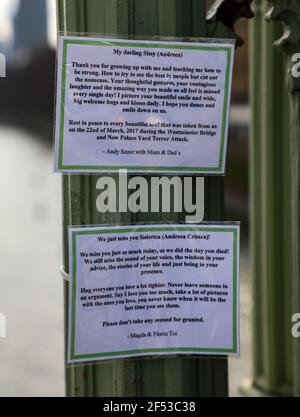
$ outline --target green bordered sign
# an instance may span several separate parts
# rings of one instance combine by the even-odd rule
[[[93,227],[69,229],[70,266],[68,362],[108,359],[135,356],[185,354],[239,354],[239,225],[181,225]]]
[[[231,86],[234,44],[229,41],[211,40],[207,43],[192,42],[119,40],[78,37],[59,37],[58,44],[55,149],[55,170],[65,172],[113,172],[122,169],[143,173],[191,173],[224,174],[227,143],[228,117]]]

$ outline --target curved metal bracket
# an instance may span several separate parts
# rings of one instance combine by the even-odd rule
[[[223,38],[224,36],[238,40],[237,41],[235,46],[242,46],[244,43],[243,39],[239,36],[237,34],[234,27],[236,22],[241,18],[253,18],[253,13],[250,6],[253,0],[216,0],[210,9],[207,14],[206,20],[207,24],[207,35],[210,37],[219,37],[221,33]]]
[[[274,43],[275,45],[280,46],[287,55],[288,56],[287,69],[287,77],[288,75],[287,83],[289,91],[292,93],[300,90],[300,77],[293,77],[292,70],[294,63],[291,56],[296,53],[300,53],[300,4],[299,0],[268,0],[268,5],[269,7],[266,16],[266,21],[278,21],[282,23],[284,28],[282,37]]]

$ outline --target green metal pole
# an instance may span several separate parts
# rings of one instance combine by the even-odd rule
[[[289,129],[289,106],[285,83],[285,68],[283,56],[273,45],[280,33],[280,25],[274,24],[269,25],[264,21],[268,3],[264,0],[255,0],[253,7],[255,16],[251,26],[251,49],[250,53],[251,71],[251,105],[253,117],[251,127],[250,150],[250,233],[253,286],[253,338],[254,372],[253,381],[241,390],[245,395],[292,395],[294,382],[293,375],[293,350],[290,332],[290,322],[292,311],[293,288],[292,283],[292,245],[291,198],[291,175],[290,166],[291,162],[287,137]]]
[[[300,53],[300,4],[298,0],[282,1],[274,0],[269,2],[269,10],[267,16],[268,20],[279,21],[284,24],[285,30],[281,32],[281,36],[275,44],[280,45],[285,54],[286,72],[286,84],[290,102],[290,114],[288,134],[286,140],[290,153],[291,196],[292,237],[291,259],[293,283],[293,313],[300,313],[300,234],[299,230],[300,220],[300,123],[300,74],[293,74],[293,67],[295,63],[293,60],[293,56]],[[293,338],[294,370],[294,395],[300,397],[300,338]],[[290,333],[290,340],[292,338]]]
[[[104,363],[66,368],[66,391],[68,396],[228,396],[227,358],[221,357],[217,358],[205,357],[196,358],[188,357],[127,360],[120,359]],[[144,35],[177,36],[206,36],[206,2],[193,0],[84,0],[57,0],[59,29],[65,34],[72,32],[86,32],[92,34]],[[68,273],[68,252],[67,227],[71,225],[111,224],[132,223],[148,221],[165,221],[176,222],[183,219],[184,212],[178,215],[162,213],[158,215],[138,213],[134,215],[129,213],[101,214],[96,211],[96,182],[100,175],[63,175],[64,268]],[[217,178],[207,178],[205,182],[205,220],[223,220],[224,193],[223,178]],[[231,37],[235,34],[232,28],[218,22],[216,14],[212,14],[208,27],[210,37],[217,28],[219,37]],[[65,312],[68,312],[68,283],[65,282]],[[65,313],[65,321],[67,330],[67,313]],[[218,3],[226,4],[227,0]]]

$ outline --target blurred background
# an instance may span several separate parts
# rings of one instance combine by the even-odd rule
[[[54,0],[0,0],[0,52],[6,55],[7,63],[6,78],[0,78],[0,181],[1,187],[0,220],[2,224],[0,243],[0,313],[5,314],[7,322],[7,338],[0,338],[0,396],[33,396],[64,395],[63,346],[63,312],[62,279],[59,272],[62,257],[61,238],[61,176],[53,174],[52,142],[54,97],[56,29]],[[251,294],[248,249],[248,143],[250,116],[248,97],[248,21],[239,20],[236,31],[246,42],[236,53],[234,72],[226,178],[226,220],[241,220],[242,238],[241,269],[241,358],[230,359],[230,395],[238,395],[239,386],[251,373]]]

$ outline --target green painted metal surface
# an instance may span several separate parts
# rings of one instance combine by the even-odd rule
[[[101,363],[66,368],[66,392],[68,396],[228,396],[227,358],[221,357],[184,357],[166,358],[127,360],[122,359]],[[84,0],[58,0],[58,27],[63,33],[84,32],[100,34],[147,36],[206,36],[205,1],[187,0]],[[128,213],[101,214],[96,211],[96,182],[100,175],[63,175],[63,214],[64,268],[68,273],[68,252],[67,229],[68,225],[85,225],[111,223],[116,224],[155,221],[165,221],[176,222],[183,219],[183,214],[132,214]],[[205,180],[205,220],[222,220],[224,213],[223,197],[224,189],[222,177],[212,177]],[[228,36],[228,28],[212,18],[208,26],[210,36],[213,36],[214,28],[218,28],[218,36]],[[67,327],[68,295],[68,283],[65,283],[65,322]]]
[[[292,267],[293,289],[293,313],[300,313],[300,231],[299,227],[300,221],[300,139],[300,77],[293,74],[292,68],[295,63],[292,58],[294,54],[300,54],[300,3],[296,0],[273,0],[269,2],[269,8],[267,16],[268,20],[273,21],[278,21],[284,24],[280,37],[275,44],[280,46],[285,55],[286,69],[286,84],[289,95],[290,111],[289,127],[287,138],[290,154],[291,195],[292,236],[291,261]],[[300,338],[293,338],[294,384],[294,396],[300,396]]]
[[[253,387],[263,393],[277,395],[292,395],[294,386],[293,367],[293,349],[290,331],[290,321],[293,309],[292,248],[291,187],[290,153],[288,136],[289,128],[289,104],[285,80],[285,66],[283,54],[273,45],[280,35],[282,30],[280,24],[266,24],[265,17],[268,3],[263,0],[255,0],[253,8],[255,17],[251,24],[250,50],[251,76],[251,97],[252,117],[250,147],[250,201],[251,249],[253,284],[253,322],[254,368]]]

